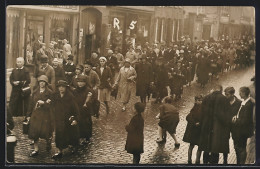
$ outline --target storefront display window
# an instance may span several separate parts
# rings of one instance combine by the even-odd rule
[[[37,41],[39,36],[44,34],[44,16],[40,16],[28,15],[27,18],[26,35],[25,39],[26,43],[25,53],[26,57],[26,63],[28,64],[32,64],[33,60],[33,46],[36,41]]]
[[[58,20],[55,19],[51,20],[51,40],[54,41],[58,42],[59,40],[68,39],[66,40],[70,39],[70,35],[69,31],[70,27],[70,20]]]

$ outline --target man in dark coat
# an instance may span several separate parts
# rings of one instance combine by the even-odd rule
[[[53,68],[55,72],[55,83],[57,86],[57,82],[60,80],[64,80],[65,78],[65,73],[64,69],[60,66],[57,58],[54,58],[52,62],[53,64]]]
[[[232,117],[236,116],[240,107],[242,101],[237,98],[234,94],[235,94],[235,89],[232,87],[228,87],[224,90],[225,94],[225,95],[228,99],[230,103],[229,112]],[[239,154],[240,155],[238,150],[236,150],[237,146],[236,144],[240,141],[239,140],[235,140],[237,141],[234,141],[234,146],[236,151],[237,163],[238,164],[240,164],[240,158]],[[233,140],[236,139],[237,139],[233,133],[235,132],[235,127],[233,123],[231,126],[231,131]],[[226,163],[226,161],[223,162]]]
[[[197,70],[198,81],[201,85],[202,87],[206,87],[205,86],[207,83],[209,78],[210,64],[210,63],[207,58],[206,59],[204,55],[203,54],[199,60]]]
[[[234,125],[232,135],[234,142],[234,144],[239,164],[245,164],[246,159],[247,155],[246,148],[247,143],[247,139],[254,135],[253,113],[254,104],[251,100],[249,95],[251,90],[247,87],[241,87],[239,93],[240,96],[243,100],[237,114],[232,118],[232,122]]]
[[[203,158],[204,164],[209,162],[213,164],[217,164],[219,159],[219,153],[229,153],[229,145],[230,131],[231,117],[229,113],[228,114],[229,103],[228,99],[222,94],[222,90],[223,90],[221,85],[217,85],[212,93],[208,95],[203,99],[202,106],[202,119],[200,139],[198,147],[200,151],[204,151]],[[209,152],[211,154],[209,157]]]
[[[114,82],[116,70],[118,70],[119,65],[117,59],[113,54],[113,51],[112,50],[108,50],[108,55],[106,57],[107,61],[106,65],[110,67],[112,75],[112,79],[111,80],[113,84]]]
[[[153,69],[154,77],[155,80],[154,80],[156,88],[156,93],[157,91],[156,98],[156,103],[160,103],[165,96],[170,95],[169,79],[168,75],[168,71],[166,67],[164,67],[163,62],[163,58],[159,58],[158,60],[158,64],[154,70]]]
[[[33,57],[35,65],[37,62],[37,57],[36,54],[37,56],[37,52],[41,47],[40,46],[43,42],[43,36],[41,35],[39,35],[38,39],[34,42],[33,47]]]
[[[152,81],[153,81],[152,76],[152,69],[150,64],[146,62],[147,56],[148,55],[144,54],[142,56],[142,61],[140,63],[136,64],[136,67],[135,67],[137,75],[136,84],[136,96],[140,96],[141,102],[144,103],[146,102],[146,97],[149,93],[149,87]]]
[[[17,68],[14,68],[10,76],[10,82],[12,86],[12,90],[11,93],[9,107],[10,105],[10,110],[13,116],[21,116],[26,115],[28,106],[29,99],[30,95],[22,97],[22,90],[20,90],[24,87],[28,87],[31,81],[30,77],[29,72],[24,66],[24,60],[22,57],[18,57],[16,60]]]
[[[53,110],[54,114],[55,122],[55,139],[56,147],[60,150],[56,154],[52,156],[52,158],[57,159],[62,157],[62,150],[68,147],[68,146],[73,149],[71,150],[74,151],[74,146],[78,145],[79,139],[79,130],[78,126],[79,116],[79,109],[77,104],[73,95],[69,90],[69,86],[67,82],[63,80],[59,80],[57,85],[58,87],[58,92],[55,93],[54,98]]]
[[[34,71],[34,77],[37,78],[42,75],[46,75],[48,78],[48,82],[49,86],[48,87],[54,92],[56,88],[55,83],[55,72],[53,68],[53,67],[48,64],[48,57],[46,55],[42,55],[40,60],[41,64],[41,66],[40,64],[38,68],[37,66],[35,73]],[[38,87],[38,83],[36,83],[34,87],[34,89]]]
[[[72,80],[72,78],[75,74],[76,67],[73,63],[73,55],[69,55],[67,61],[63,66],[63,68],[65,72],[65,76],[68,83],[70,84]]]
[[[82,145],[86,144],[86,142],[87,140],[88,142],[92,135],[92,122],[91,115],[93,110],[92,107],[93,101],[92,97],[93,91],[87,86],[86,85],[86,76],[84,75],[79,75],[77,79],[77,88],[73,91],[74,97],[75,95],[75,100],[78,105],[79,109],[79,128],[81,141],[80,144]]]
[[[94,93],[93,94],[93,111],[94,115],[98,118],[99,116],[100,102],[98,100],[98,88],[100,85],[100,79],[97,73],[95,72],[97,71],[92,70],[92,66],[93,66],[90,61],[85,61],[84,66],[85,70],[84,68],[84,75],[88,76],[87,77],[87,85],[92,89]]]
[[[144,120],[141,114],[145,109],[145,105],[142,103],[139,102],[135,104],[136,115],[132,118],[130,122],[125,128],[128,134],[127,133],[127,138],[125,148],[125,150],[129,153],[133,154],[133,163],[135,164],[139,164],[140,158],[140,154],[144,152],[143,146],[144,142],[144,136],[143,132],[144,128]]]

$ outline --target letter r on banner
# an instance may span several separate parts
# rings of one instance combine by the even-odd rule
[[[118,31],[120,29],[119,26],[120,21],[119,20],[118,18],[114,18],[113,25],[114,29],[115,28],[117,27]]]

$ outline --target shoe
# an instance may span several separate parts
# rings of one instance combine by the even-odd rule
[[[156,142],[159,143],[163,143],[167,140],[162,139],[162,140],[158,138],[157,138]]]
[[[38,155],[39,153],[39,151],[34,151],[36,150],[32,151],[30,154],[30,157],[34,157]]]
[[[179,148],[180,147],[180,143],[175,144],[177,143],[173,144],[175,145],[175,148]]]
[[[52,158],[56,160],[57,159],[63,158],[62,157],[62,153],[57,153],[53,155]]]

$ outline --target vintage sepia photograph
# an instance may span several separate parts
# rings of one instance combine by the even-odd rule
[[[127,6],[75,5],[7,5],[6,10],[5,73],[6,93],[5,99],[6,133],[5,165],[75,165],[162,165],[177,164],[193,166],[202,165],[240,165],[247,166],[256,164],[255,132],[256,128],[255,107],[255,57],[256,53],[255,18],[255,8],[251,6]]]

